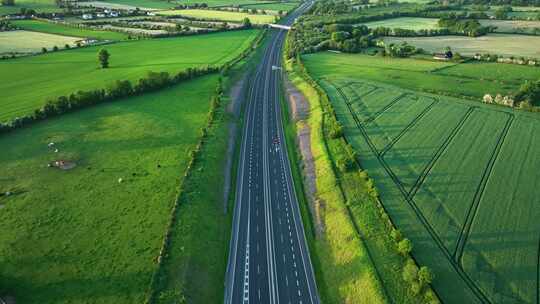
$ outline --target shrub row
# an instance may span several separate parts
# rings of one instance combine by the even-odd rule
[[[0,123],[0,134],[19,128],[23,127],[35,122],[97,104],[112,101],[121,98],[138,95],[167,87],[195,77],[212,73],[219,71],[220,67],[210,66],[200,68],[189,68],[171,77],[168,72],[148,72],[147,76],[139,79],[137,83],[133,84],[128,80],[118,80],[111,84],[105,89],[99,89],[87,91],[78,91],[67,96],[60,96],[54,99],[49,99],[44,106],[34,111],[34,113],[21,117],[17,117],[5,123]]]

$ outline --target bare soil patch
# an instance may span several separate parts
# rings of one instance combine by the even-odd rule
[[[302,170],[303,180],[310,210],[313,220],[313,224],[315,228],[316,237],[321,237],[324,233],[325,229],[324,220],[324,211],[326,206],[325,201],[317,197],[315,164],[311,147],[311,127],[302,121],[309,117],[309,104],[303,94],[286,78],[285,83],[287,98],[289,105],[291,118],[295,121],[299,121],[298,125],[297,138],[296,138],[302,158]]]

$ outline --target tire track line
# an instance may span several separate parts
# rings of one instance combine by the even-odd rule
[[[505,139],[514,119],[514,115],[510,113],[507,113],[508,117],[504,127],[499,136],[495,147],[492,152],[488,163],[485,168],[470,206],[467,212],[466,219],[461,231],[454,253],[454,258],[460,265],[463,268],[462,258],[464,249],[469,236],[473,221],[477,214],[480,201],[483,196],[487,183],[497,159]]]
[[[487,298],[483,292],[468,275],[454,260],[452,256],[433,228],[424,216],[414,201],[409,197],[402,184],[391,169],[386,163],[383,158],[378,155],[377,151],[355,113],[354,112],[346,96],[340,89],[331,82],[326,81],[336,89],[349,109],[351,115],[355,121],[359,130],[370,148],[383,168],[394,182],[405,200],[410,206],[417,217],[431,236],[435,243],[458,275],[470,289],[480,302],[488,304],[492,302]],[[468,110],[472,112],[473,108]]]

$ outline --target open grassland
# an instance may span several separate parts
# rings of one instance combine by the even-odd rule
[[[13,53],[31,53],[40,52],[43,47],[44,47],[50,50],[55,46],[62,48],[67,44],[71,46],[75,45],[77,41],[82,39],[78,37],[74,37],[29,31],[19,30],[14,31],[0,32],[0,54]],[[1,71],[0,73],[8,73],[8,71]]]
[[[280,11],[287,12],[292,10],[298,6],[300,2],[278,2],[276,3],[271,3],[253,4],[243,5],[242,8],[256,9],[260,10],[273,11]]]
[[[210,7],[214,7],[235,6],[240,6],[248,4],[254,4],[259,3],[259,0],[205,0],[204,4],[205,2]],[[201,3],[200,0],[178,0],[176,1],[180,4],[190,4]]]
[[[126,6],[143,8],[158,9],[165,9],[174,7],[177,3],[175,1],[157,0],[105,0],[107,1],[103,1],[103,3],[108,3],[116,5],[121,5]]]
[[[506,64],[497,64],[480,62],[474,63],[458,64],[450,62],[442,62],[413,58],[404,59],[363,55],[339,54],[325,52],[314,55],[307,55],[303,57],[313,73],[320,75],[325,75],[329,78],[346,77],[355,78],[360,71],[362,78],[390,84],[409,89],[441,93],[454,96],[463,96],[480,100],[485,93],[495,94],[500,93],[506,95],[516,90],[522,84],[524,79],[539,79],[540,71],[537,67],[521,66]],[[310,64],[313,59],[315,64]]]
[[[0,180],[0,192],[11,191],[13,195],[0,198],[0,226],[3,232],[0,238],[0,293],[14,295],[18,303],[143,303],[153,274],[170,213],[188,161],[189,151],[194,149],[200,135],[199,129],[206,124],[211,98],[217,83],[217,74],[197,79],[162,91],[105,104],[38,123],[30,128],[22,129],[0,138],[2,174]],[[47,163],[60,159],[77,163],[76,167],[67,171],[47,167]],[[55,142],[55,148],[48,148],[48,142]]]
[[[525,57],[540,58],[540,37],[536,36],[532,36],[505,34],[488,34],[488,35],[477,37],[454,36],[418,37],[388,37],[383,40],[388,43],[399,43],[405,41],[415,46],[430,52],[442,52],[447,46],[451,47],[453,51],[468,56],[472,56],[478,53],[485,53],[501,55],[508,57],[512,56],[517,57],[523,56]]]
[[[61,35],[75,37],[80,37],[97,39],[102,40],[125,40],[128,36],[124,34],[110,31],[94,30],[87,29],[74,27],[65,25],[42,21],[36,20],[21,20],[19,21],[15,21],[12,23],[19,28],[24,30],[40,32]],[[20,40],[28,40],[21,37]]]
[[[0,5],[0,15],[5,15],[12,14],[20,12],[21,8],[33,9],[38,12],[60,12],[63,10],[57,7],[54,0],[19,0],[15,2],[15,6],[6,6]]]
[[[208,65],[218,65],[233,59],[247,47],[258,34],[258,30],[246,30],[185,37],[122,42],[105,46],[111,55],[110,62],[111,66],[107,69],[98,69],[97,53],[101,47],[89,47],[31,57],[0,61],[0,91],[4,94],[0,102],[0,120],[5,120],[30,113],[44,105],[47,99],[63,95],[68,95],[76,91],[103,88],[115,80],[130,80],[134,81],[146,75],[147,71],[176,73],[187,68]]]
[[[496,32],[509,33],[533,33],[538,28],[540,32],[540,21],[535,21],[513,20],[479,20],[482,26],[493,26],[497,27]]]
[[[438,19],[434,18],[405,17],[396,18],[386,19],[378,21],[369,22],[364,24],[370,28],[384,27],[389,28],[398,28],[419,31],[417,30],[421,30],[438,29]]]
[[[243,13],[239,12],[223,11],[212,10],[194,9],[185,9],[183,10],[178,10],[160,11],[158,14],[166,16],[184,16],[189,18],[215,20],[235,22],[241,22],[245,18],[250,18],[251,23],[258,24],[264,24],[271,23],[275,21],[275,16],[271,15],[253,14]]]
[[[358,152],[361,163],[374,179],[386,209],[396,224],[414,243],[413,253],[419,262],[434,269],[436,277],[434,287],[445,303],[478,303],[488,301],[494,303],[518,302],[531,303],[538,298],[539,221],[534,220],[540,213],[532,204],[538,204],[540,175],[533,169],[539,166],[536,155],[540,153],[539,137],[540,119],[537,113],[524,112],[440,95],[431,95],[365,80],[365,67],[342,66],[341,72],[333,65],[328,68],[326,54],[305,56],[307,69],[323,84],[331,98],[348,140]],[[414,80],[409,88],[416,88]]]

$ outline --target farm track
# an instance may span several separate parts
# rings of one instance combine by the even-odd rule
[[[446,150],[449,145],[457,134],[462,128],[466,121],[477,107],[473,106],[474,107],[470,107],[454,128],[449,135],[435,153],[430,160],[416,181],[408,192],[407,199],[412,200],[415,195],[420,188],[427,177],[431,171],[433,167],[440,157]]]
[[[440,101],[439,99],[428,97],[433,100],[423,111],[400,132],[389,144],[384,147],[382,151],[379,152],[379,154],[382,158],[401,138],[407,132],[426,114],[433,108],[435,104],[439,103]]]
[[[514,114],[508,113],[508,117],[504,127],[499,136],[495,147],[491,154],[490,158],[479,183],[471,204],[467,212],[466,219],[459,237],[454,253],[454,258],[461,266],[463,269],[463,263],[462,259],[465,246],[469,236],[471,227],[478,210],[479,204],[494,166],[505,139],[514,119]]]
[[[363,122],[366,124],[368,124],[374,121],[375,120],[399,101],[409,95],[413,95],[410,93],[404,93],[396,97],[388,104],[378,111],[377,111],[374,113]]]
[[[380,164],[396,185],[403,197],[413,210],[418,219],[419,219],[441,251],[446,257],[448,261],[458,275],[469,288],[482,303],[490,304],[491,302],[482,291],[453,258],[452,254],[448,250],[436,232],[422,213],[412,198],[409,197],[401,182],[381,156],[377,153],[377,149],[371,141],[366,131],[352,108],[349,100],[342,90],[331,82],[332,81],[326,81],[336,89],[347,106],[358,128],[372,152],[376,157]],[[468,113],[472,111],[474,107],[472,107]]]

